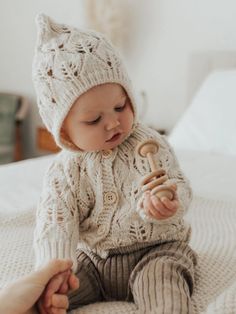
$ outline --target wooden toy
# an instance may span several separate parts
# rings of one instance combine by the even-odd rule
[[[146,176],[144,178],[141,183],[143,186],[142,190],[144,191],[151,190],[151,195],[155,195],[159,198],[164,197],[166,197],[171,200],[173,199],[175,190],[171,187],[164,184],[164,183],[168,178],[165,170],[158,167],[157,166],[154,160],[153,155],[157,153],[159,148],[159,146],[157,142],[153,140],[148,140],[139,144],[136,149],[137,149],[138,154],[142,157],[146,157],[148,160],[152,172]]]

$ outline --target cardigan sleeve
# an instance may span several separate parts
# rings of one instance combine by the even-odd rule
[[[161,162],[163,165],[163,167],[167,174],[168,178],[168,180],[164,183],[169,185],[174,184],[178,185],[177,186],[177,193],[180,203],[180,211],[184,214],[185,214],[189,207],[190,203],[192,199],[192,191],[189,180],[187,178],[182,171],[177,158],[173,149],[167,141],[165,136],[162,136],[162,143],[164,151],[166,151],[166,156],[168,156],[168,158],[163,158],[163,156]],[[161,155],[164,156],[165,154]]]
[[[77,198],[76,183],[79,179],[79,171],[70,166],[65,167],[65,164],[61,162],[57,159],[52,163],[47,172],[44,179],[42,193],[38,204],[36,218],[36,225],[34,235],[34,249],[36,262],[35,267],[36,269],[49,260],[54,258],[71,259],[73,262],[73,270],[75,271],[77,267],[76,256],[76,249],[79,237],[79,212],[77,206]]]
[[[155,156],[155,160],[156,164],[163,168],[166,172],[168,179],[164,184],[169,185],[176,184],[177,188],[176,192],[179,200],[180,205],[175,215],[171,217],[166,219],[160,220],[153,218],[146,213],[142,206],[143,194],[140,198],[137,205],[137,211],[144,221],[149,222],[156,224],[160,224],[173,223],[178,219],[182,219],[182,218],[188,209],[192,198],[192,190],[190,186],[189,181],[185,176],[181,169],[178,161],[173,150],[169,144],[165,137],[158,134],[156,138],[154,138],[159,144],[159,150]]]

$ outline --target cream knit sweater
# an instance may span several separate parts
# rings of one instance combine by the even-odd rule
[[[86,250],[91,250],[105,258],[110,252],[127,252],[148,245],[165,241],[187,239],[190,228],[183,220],[183,216],[189,205],[191,198],[191,190],[187,181],[180,169],[174,154],[166,140],[155,130],[141,124],[137,124],[132,134],[120,145],[111,151],[73,153],[66,151],[59,153],[47,171],[40,200],[38,206],[34,239],[34,246],[36,258],[36,268],[51,258],[71,258],[74,262],[74,271],[76,267],[76,247]],[[163,220],[156,220],[147,216],[139,205],[143,195],[140,183],[141,178],[150,172],[150,168],[147,159],[139,156],[135,149],[137,144],[148,139],[154,139],[159,143],[160,147],[156,156],[156,163],[166,171],[169,178],[168,183],[177,183],[177,191],[181,206],[173,217]]]

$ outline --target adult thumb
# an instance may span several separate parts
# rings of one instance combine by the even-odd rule
[[[49,280],[55,275],[65,271],[71,269],[73,263],[71,260],[59,259],[53,259],[51,260],[41,268],[34,273],[34,276],[38,277],[40,280],[42,284],[46,285]]]

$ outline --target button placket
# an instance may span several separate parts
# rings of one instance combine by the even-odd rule
[[[118,202],[118,195],[115,189],[116,189],[114,181],[113,166],[113,161],[115,158],[116,154],[116,150],[103,150],[101,156],[105,159],[102,161],[101,159],[101,164],[103,169],[102,171],[103,177],[102,175],[103,199],[103,209],[99,216],[104,223],[99,227],[98,232],[99,236],[106,236],[109,232],[111,226],[110,226],[115,209],[116,205]]]
[[[98,229],[97,235],[98,234],[100,236],[104,234],[106,231],[106,229],[104,225],[101,225]]]

